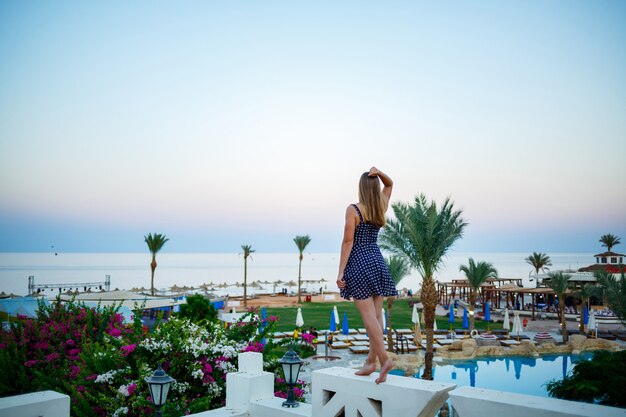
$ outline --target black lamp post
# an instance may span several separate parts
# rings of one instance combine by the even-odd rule
[[[279,362],[282,367],[286,384],[288,385],[287,400],[281,404],[284,407],[291,408],[298,407],[299,403],[294,398],[294,387],[298,380],[298,376],[303,363],[303,362],[294,351],[291,347]]]
[[[175,380],[165,373],[160,364],[159,364],[157,369],[152,376],[144,378],[149,387],[153,403],[156,407],[155,417],[162,417],[161,408],[166,402],[170,387]]]

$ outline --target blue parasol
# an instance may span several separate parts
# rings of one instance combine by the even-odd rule
[[[345,311],[343,315],[342,326],[342,333],[343,335],[347,335],[349,334],[348,317],[346,312]]]
[[[491,320],[490,315],[490,304],[489,302],[485,302],[484,305],[484,320],[488,322]]]
[[[468,313],[466,308],[464,308],[463,319],[462,323],[462,327],[465,329],[468,329],[469,327]]]
[[[267,324],[267,314],[266,309],[267,308],[263,307],[261,309],[261,318],[262,316],[261,326],[262,328],[266,326]]]
[[[448,320],[450,324],[450,330],[452,330],[453,326],[454,321],[455,323],[454,307],[451,302],[449,309],[449,320]]]
[[[584,325],[588,325],[589,317],[589,312],[587,307],[585,304],[584,311],[584,318],[583,316],[584,321]]]
[[[331,332],[335,332],[337,329],[337,324],[335,320],[334,312],[331,309],[330,320],[330,328],[329,328]]]

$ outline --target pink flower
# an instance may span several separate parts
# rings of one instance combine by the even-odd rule
[[[278,320],[276,316],[273,315],[268,318],[268,319],[270,322],[274,322]]]
[[[72,365],[69,367],[70,371],[70,377],[73,379],[75,379],[78,375],[80,372],[80,367],[75,365]]]
[[[60,357],[59,353],[55,352],[45,356],[45,358],[47,362],[51,362],[59,358]]]
[[[123,346],[119,349],[122,351],[122,356],[126,357],[127,356],[131,354],[135,349],[136,348],[136,344],[131,344],[129,345]]]
[[[33,366],[39,362],[38,360],[30,360],[25,362],[24,366],[28,367],[32,367]]]
[[[274,394],[275,397],[284,398],[286,399],[287,398],[287,394],[283,391],[282,390],[280,391],[276,391]]]
[[[128,395],[131,396],[134,392],[137,386],[136,383],[135,383],[128,385]]]
[[[91,375],[86,377],[85,379],[88,380],[93,380],[97,379],[98,374],[97,376],[97,374],[93,374]]]
[[[111,336],[114,337],[118,337],[122,335],[122,333],[120,329],[114,328],[110,328],[107,333]]]

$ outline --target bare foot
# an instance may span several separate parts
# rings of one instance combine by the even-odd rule
[[[367,376],[374,372],[376,369],[376,365],[375,363],[371,363],[365,362],[362,368],[356,372],[355,371],[355,375],[362,376]]]
[[[392,363],[391,359],[387,359],[383,366],[381,368],[380,372],[380,376],[375,380],[376,384],[379,384],[386,381],[387,373],[391,370],[393,366],[393,361]]]

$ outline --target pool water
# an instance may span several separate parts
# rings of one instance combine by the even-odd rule
[[[515,357],[481,358],[470,360],[444,360],[436,362],[433,371],[435,381],[453,383],[459,386],[470,386],[488,389],[547,397],[546,383],[554,379],[560,380],[572,370],[575,363],[581,360],[588,360],[592,357],[592,353],[585,353],[578,355],[547,355],[536,358],[524,357]],[[419,378],[423,373],[423,369],[419,369],[415,376]]]

